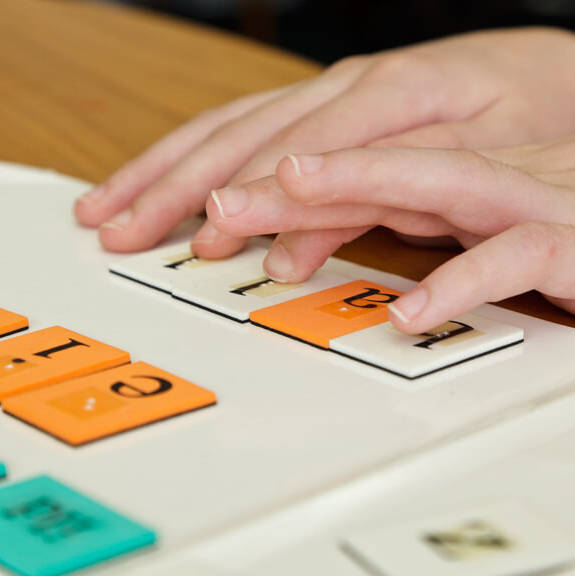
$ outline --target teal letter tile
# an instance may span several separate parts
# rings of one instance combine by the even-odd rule
[[[47,476],[41,476],[15,484],[10,484],[0,490],[0,564],[23,576],[59,576],[155,543],[155,535],[152,531],[136,523]]]

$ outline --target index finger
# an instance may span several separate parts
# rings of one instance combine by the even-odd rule
[[[392,321],[401,330],[413,334],[422,333],[443,323],[486,302],[495,302],[534,289],[538,290],[550,297],[567,310],[575,311],[575,272],[572,263],[575,258],[575,227],[562,225],[528,222],[511,228],[496,236],[453,258],[435,270],[416,287],[388,307],[392,313]]]
[[[280,162],[276,174],[279,185],[291,197],[305,205],[361,203],[391,207],[440,215],[454,226],[481,236],[492,236],[520,222],[538,220],[569,224],[575,222],[575,195],[563,188],[549,185],[521,170],[469,150],[416,149],[410,148],[388,148],[384,149],[348,149],[320,155],[292,155]]]

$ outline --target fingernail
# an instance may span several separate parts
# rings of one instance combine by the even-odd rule
[[[412,322],[423,310],[428,300],[428,291],[421,287],[418,287],[404,295],[393,303],[388,304],[388,309],[400,319],[402,323],[406,324]]]
[[[115,216],[110,220],[104,223],[101,227],[116,230],[124,230],[128,225],[133,217],[133,213],[131,209],[126,209]]]
[[[299,154],[298,156],[291,154],[287,156],[291,161],[298,176],[313,174],[319,171],[323,165],[324,162],[323,155]]]
[[[288,154],[287,157],[291,162],[292,163],[297,176],[300,177],[302,176],[301,169],[298,158],[294,155],[292,154]]]
[[[247,192],[242,187],[227,187],[217,190],[212,190],[210,194],[217,208],[221,218],[230,218],[238,215],[248,207],[249,200]]]
[[[196,234],[192,240],[192,245],[203,244],[212,244],[220,234],[218,230],[207,220]]]
[[[283,244],[277,242],[270,250],[265,260],[265,268],[268,275],[272,280],[280,282],[288,282],[293,272],[293,260],[290,254]]]
[[[101,185],[95,187],[85,194],[79,197],[78,200],[82,202],[93,202],[99,200],[104,194],[106,190],[105,185]]]

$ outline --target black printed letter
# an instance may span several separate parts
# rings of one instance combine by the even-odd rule
[[[449,329],[436,333],[426,332],[422,335],[430,337],[426,340],[413,345],[416,347],[430,349],[431,346],[437,343],[454,337],[474,330],[473,327],[464,323],[456,321],[451,321],[446,324],[455,324],[457,327],[451,330]]]
[[[349,305],[360,308],[376,308],[378,304],[387,304],[396,300],[399,296],[382,293],[379,289],[369,288],[366,291],[360,294],[344,299],[344,302]],[[373,302],[376,304],[355,304],[359,300],[363,300],[367,302]],[[371,298],[374,296],[382,296],[386,299],[380,300]]]
[[[134,378],[148,379],[158,383],[157,387],[151,391],[143,390],[133,385],[120,381],[114,383],[111,387],[112,391],[121,396],[128,398],[139,398],[157,395],[168,391],[172,388],[172,384],[168,381],[161,378],[149,376],[134,376]]]
[[[55,354],[59,352],[73,348],[78,346],[89,347],[87,344],[77,341],[73,339],[69,339],[69,342],[66,344],[48,349],[34,354],[35,356],[39,356],[45,358],[50,359],[51,355]]]

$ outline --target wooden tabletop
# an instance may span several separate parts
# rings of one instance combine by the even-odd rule
[[[94,182],[101,180],[150,144],[202,109],[215,106],[245,94],[291,83],[316,74],[320,67],[304,59],[215,30],[151,13],[115,5],[69,0],[0,0],[0,160],[42,166]],[[338,251],[338,256],[418,280],[453,255],[453,250],[423,249],[405,245],[386,230],[378,229]],[[502,303],[507,307],[575,327],[575,317],[556,309],[537,294],[531,293]]]

